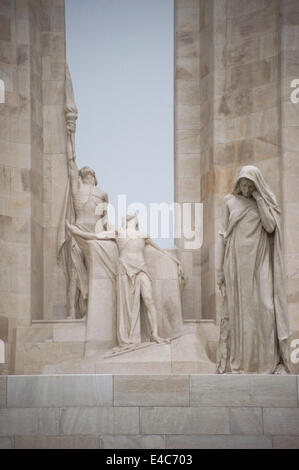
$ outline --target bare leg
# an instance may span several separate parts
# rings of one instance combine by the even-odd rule
[[[157,313],[153,297],[152,289],[152,285],[151,281],[146,274],[142,274],[141,283],[141,295],[145,305],[151,330],[151,340],[159,343],[166,342],[158,336]]]

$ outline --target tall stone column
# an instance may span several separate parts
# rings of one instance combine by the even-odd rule
[[[220,222],[219,217],[223,197],[232,190],[235,175],[243,165],[250,164],[258,166],[273,189],[285,215],[284,222],[288,272],[288,299],[291,316],[297,326],[298,294],[298,266],[296,236],[298,232],[297,213],[297,177],[296,173],[297,118],[296,105],[290,102],[290,81],[296,77],[298,58],[297,32],[298,2],[290,0],[257,1],[229,0],[176,0],[176,93],[175,97],[176,165],[176,202],[202,202],[204,212],[203,245],[199,252],[187,252],[178,244],[188,279],[183,302],[184,317],[194,319],[215,318],[219,308],[220,295],[217,291],[215,275],[215,242]]]
[[[215,318],[214,246],[214,187],[213,153],[214,113],[213,107],[214,91],[214,71],[213,0],[176,0],[175,5],[176,54],[175,81],[176,86],[175,103],[175,189],[175,200],[180,203],[189,202],[203,204],[203,244],[200,250],[186,250],[182,244],[178,242],[183,265],[187,280],[183,295],[183,313],[185,319],[195,320]]]
[[[10,359],[10,345],[12,341],[12,328],[17,325],[29,325],[31,316],[31,206],[32,202],[31,191],[31,110],[32,109],[30,83],[30,7],[25,7],[23,2],[10,0],[0,2],[0,78],[5,83],[4,102],[0,104],[0,256],[1,260],[0,275],[0,338],[6,342],[6,364],[0,365],[1,371],[8,371],[8,366]]]
[[[281,168],[282,172],[283,198],[284,233],[286,257],[287,283],[288,302],[290,323],[291,331],[299,331],[299,241],[298,237],[299,229],[299,118],[299,103],[293,103],[291,99],[291,94],[296,90],[292,85],[293,80],[299,80],[299,70],[298,66],[299,56],[299,3],[295,0],[284,0],[280,2],[281,14],[280,46],[281,50],[281,121],[282,163]],[[298,90],[298,82],[296,87]]]
[[[65,69],[66,59],[65,0],[47,0],[41,2],[41,44],[43,119],[43,154],[42,158],[43,164],[41,168],[43,179],[43,202],[42,206],[43,220],[42,227],[43,237],[42,248],[43,270],[43,305],[42,310],[44,319],[57,319],[66,317],[66,282],[64,274],[57,264],[57,231],[64,201],[67,178],[65,109]],[[37,311],[34,316],[39,316]]]
[[[9,359],[13,328],[19,326],[30,326],[32,319],[52,318],[65,315],[65,287],[63,274],[56,265],[56,233],[60,208],[63,198],[66,177],[64,105],[65,37],[64,0],[8,0],[0,2],[0,78],[5,84],[5,102],[0,104],[0,244],[1,257],[0,286],[1,291],[0,324],[0,335],[7,343],[7,364]]]
[[[181,204],[193,202],[200,202],[201,198],[200,189],[200,120],[200,54],[199,47],[200,13],[200,0],[185,1],[181,0],[175,0],[175,185],[175,201]],[[178,239],[177,246],[180,250],[180,254],[186,278],[186,283],[183,293],[183,315],[185,319],[200,319],[201,309],[199,251],[185,250],[182,241]]]

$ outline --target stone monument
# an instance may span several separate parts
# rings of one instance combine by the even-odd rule
[[[0,367],[3,372],[26,374],[42,373],[43,368],[90,357],[98,352],[104,355],[120,344],[117,328],[119,244],[116,239],[88,240],[72,235],[66,228],[66,221],[87,234],[110,231],[104,204],[108,202],[108,195],[98,188],[95,173],[88,167],[78,170],[76,166],[75,133],[78,113],[65,54],[65,9],[63,0],[31,0],[27,3],[7,0],[1,3],[1,78],[5,86],[5,103],[1,103],[1,244],[3,264],[0,289],[3,302],[0,321],[1,336],[5,344],[6,364]],[[183,370],[182,363],[187,361],[190,371],[210,372],[215,370],[217,344],[223,299],[217,288],[216,267],[216,243],[222,200],[233,185],[234,176],[245,164],[256,165],[267,178],[284,216],[282,224],[267,238],[276,240],[278,231],[284,241],[288,319],[292,336],[299,328],[298,318],[297,193],[297,128],[293,118],[296,105],[290,101],[290,85],[282,74],[292,75],[292,65],[286,51],[293,55],[293,23],[289,25],[292,8],[290,1],[259,8],[254,4],[250,7],[235,1],[177,0],[175,6],[176,57],[175,64],[175,202],[180,203],[203,203],[203,246],[195,250],[185,249],[183,240],[177,239],[168,254],[180,261],[185,278],[183,291],[180,286],[180,275],[175,262],[152,246],[145,246],[144,257],[152,285],[154,304],[157,311],[158,337],[165,338],[173,336],[159,324],[160,319],[180,319],[185,334],[160,347],[174,360],[172,368],[167,358],[167,371]],[[281,355],[287,336],[286,303],[274,307]],[[261,12],[264,23],[258,31],[250,29]],[[182,351],[186,334],[193,346]],[[141,322],[148,317],[141,301]],[[272,372],[272,367],[264,366],[255,370]],[[141,324],[141,335],[149,329]],[[274,278],[273,284],[277,291],[279,284]],[[277,68],[278,57],[281,61],[281,70]],[[290,114],[280,111],[290,107]],[[277,136],[282,134],[280,146]],[[275,298],[283,299],[279,292]]]
[[[97,187],[96,175],[88,166],[79,171],[76,166],[75,133],[78,113],[66,61],[65,0],[0,0],[0,8],[0,344],[0,448],[193,448],[299,448],[298,376],[299,370],[299,180],[298,65],[299,4],[297,0],[266,1],[244,0],[175,0],[174,200],[179,204],[203,203],[203,246],[192,251],[178,238],[173,249],[160,251],[137,228],[137,216],[130,214],[120,228],[110,227],[106,212],[107,194]]]

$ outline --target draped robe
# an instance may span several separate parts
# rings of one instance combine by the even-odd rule
[[[245,177],[251,179],[255,184],[260,194],[258,202],[253,198],[244,197],[237,191],[225,197],[222,218],[222,226],[219,234],[224,247],[222,267],[225,281],[226,294],[223,299],[217,372],[222,372],[274,373],[279,363],[283,364],[288,372],[287,341],[289,335],[287,311],[284,287],[281,240],[279,216],[279,212],[276,205],[271,203],[270,192],[255,167],[245,167],[238,178]]]

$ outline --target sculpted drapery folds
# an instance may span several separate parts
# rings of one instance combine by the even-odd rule
[[[65,107],[67,138],[67,161],[69,178],[67,184],[63,211],[61,217],[61,221],[58,234],[58,262],[64,271],[67,279],[68,287],[68,314],[69,318],[83,317],[87,312],[88,284],[88,278],[86,264],[84,256],[75,239],[66,230],[66,220],[70,223],[74,224],[82,230],[89,232],[94,232],[99,219],[106,220],[106,211],[101,211],[100,215],[96,215],[96,209],[99,204],[108,203],[108,195],[97,187],[98,182],[94,171],[88,167],[84,167],[79,171],[76,164],[75,144],[76,121],[78,113],[74,98],[72,83],[68,68],[66,65]],[[105,221],[103,222],[103,230],[107,229]]]
[[[242,168],[234,186],[233,192],[225,197],[223,207],[221,228],[218,240],[217,269],[217,282],[222,294],[222,306],[218,355],[217,372],[250,373],[273,373],[288,372],[288,363],[287,342],[289,335],[288,317],[285,290],[280,218],[280,212],[274,195],[267,184],[258,168],[254,166],[247,166]]]
[[[138,217],[134,214],[127,214],[122,227],[116,239],[119,251],[119,257],[117,275],[117,333],[118,345],[123,346],[133,344],[137,344],[141,342],[140,320],[141,298],[146,310],[145,320],[151,341],[160,342],[163,340],[159,337],[158,321],[158,314],[154,299],[152,281],[145,259],[145,250],[147,246],[151,246],[176,263],[178,267],[179,278],[183,276],[181,265],[177,259],[158,247],[150,238],[148,235],[139,230]],[[169,321],[169,327],[167,333],[170,340],[176,335],[180,328],[179,319],[176,319],[173,325]]]
[[[114,240],[118,248],[118,259],[116,260],[114,273],[117,303],[116,328],[117,343],[120,348],[134,347],[142,344],[141,311],[143,304],[144,310],[145,336],[152,342],[158,343],[170,340],[182,334],[183,322],[181,316],[172,311],[166,313],[167,318],[161,318],[161,313],[157,310],[154,298],[154,290],[152,281],[145,257],[147,248],[154,249],[177,265],[179,282],[183,282],[183,274],[180,262],[166,251],[161,249],[152,241],[148,235],[139,230],[139,224],[136,214],[128,214],[124,219],[122,227],[117,231],[105,231],[94,233],[86,232],[73,225],[68,225],[70,231],[80,244],[90,241],[99,240],[93,243],[93,248],[98,254],[101,261],[109,271],[113,270],[110,263],[103,257],[101,240]],[[163,337],[161,337],[160,329],[163,330]]]

